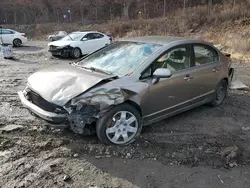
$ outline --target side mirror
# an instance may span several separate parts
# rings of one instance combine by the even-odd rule
[[[89,39],[85,38],[82,38],[82,41],[87,41]]]
[[[154,77],[153,84],[154,84],[158,83],[161,77],[162,78],[168,78],[172,76],[172,73],[169,69],[165,68],[158,68],[158,70],[157,68],[153,74],[153,79]]]

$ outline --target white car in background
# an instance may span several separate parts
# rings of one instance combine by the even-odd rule
[[[95,31],[88,31],[86,32],[74,32],[69,34],[63,38],[57,41],[52,42],[48,44],[49,48],[49,52],[51,52],[53,56],[70,57],[76,58],[80,58],[83,55],[89,54],[95,51],[108,45],[112,42],[112,38],[109,36],[105,34]]]
[[[49,41],[56,41],[61,39],[67,35],[67,32],[65,31],[57,31],[59,32],[55,32],[53,35],[49,35],[48,38]]]
[[[27,37],[26,37],[25,33],[21,33],[10,29],[0,29],[0,42],[4,44],[11,44],[15,47],[19,47],[21,46],[28,41]]]

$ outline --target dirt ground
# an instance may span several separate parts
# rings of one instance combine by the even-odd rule
[[[46,42],[32,41],[29,45],[15,50],[15,60],[0,60],[0,184],[1,188],[25,187],[73,187],[124,188],[128,187],[157,188],[214,188],[218,187],[233,188],[237,187],[246,188],[250,185],[250,144],[250,126],[249,121],[250,93],[246,91],[230,91],[229,96],[222,106],[214,108],[207,106],[202,106],[192,110],[144,128],[141,136],[137,142],[127,147],[106,146],[99,143],[96,135],[82,137],[73,133],[59,125],[54,125],[33,116],[21,105],[16,92],[25,88],[27,77],[38,69],[55,64],[68,63],[73,60],[65,60],[52,58],[46,48]],[[250,64],[244,61],[234,60],[233,64],[237,75],[246,85],[250,85]]]

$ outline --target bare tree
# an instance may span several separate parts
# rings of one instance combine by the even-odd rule
[[[186,6],[186,0],[183,0],[183,11],[185,14]]]
[[[4,23],[4,20],[11,24],[31,23],[50,22],[55,22],[60,23],[63,19],[63,14],[68,14],[66,10],[70,9],[74,19],[73,21],[81,21],[82,23],[93,22],[97,23],[97,22],[115,18],[118,17],[123,17],[124,19],[135,18],[142,14],[144,18],[152,18],[162,16],[167,16],[167,14],[175,11],[178,9],[183,9],[184,13],[187,7],[192,6],[201,5],[199,4],[207,5],[209,16],[211,13],[213,3],[230,3],[234,8],[236,4],[236,0],[72,0],[68,1],[64,0],[0,0],[0,23]],[[237,0],[237,4],[242,2],[247,3],[249,0]]]
[[[124,17],[125,19],[129,19],[129,10],[131,3],[132,5],[133,0],[123,0],[123,7]]]
[[[166,17],[166,0],[164,0],[164,11],[163,16]]]
[[[208,5],[207,3],[208,10],[208,14],[210,17],[212,8],[213,2],[213,0],[208,0]]]

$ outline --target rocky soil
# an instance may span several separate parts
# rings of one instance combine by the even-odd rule
[[[222,106],[214,108],[203,106],[144,128],[141,136],[137,142],[129,146],[123,147],[101,145],[95,135],[82,137],[74,134],[62,125],[54,125],[33,116],[22,106],[16,93],[25,87],[27,77],[38,69],[55,64],[70,63],[69,59],[64,60],[52,58],[46,48],[46,42],[33,41],[27,46],[15,50],[15,60],[0,60],[0,183],[0,187],[6,188],[19,187],[117,187],[127,187],[172,188],[183,187],[187,188],[210,187],[249,187],[250,179],[250,144],[250,116],[249,112],[250,102],[250,93],[246,91],[230,91],[229,96]],[[233,61],[233,65],[236,69],[237,75],[246,85],[250,85],[250,63],[238,59]]]

